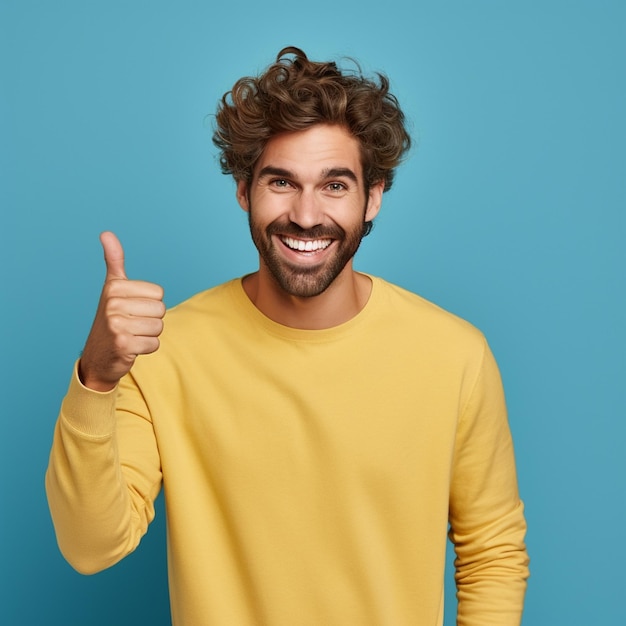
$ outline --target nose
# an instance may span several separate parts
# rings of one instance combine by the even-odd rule
[[[323,219],[322,203],[313,189],[301,189],[299,193],[294,196],[292,202],[289,215],[290,221],[305,229],[309,229],[322,223]]]

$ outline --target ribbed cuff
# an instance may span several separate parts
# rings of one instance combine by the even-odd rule
[[[115,401],[117,394],[117,387],[107,392],[100,392],[89,389],[82,384],[78,375],[78,360],[74,366],[73,373],[68,390],[61,407],[61,415],[72,428],[89,437],[100,438],[111,436],[115,428]]]

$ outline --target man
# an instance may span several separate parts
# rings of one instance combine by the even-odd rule
[[[455,544],[460,625],[519,625],[527,573],[523,509],[517,489],[512,445],[497,367],[482,335],[467,323],[400,288],[353,270],[353,256],[381,206],[382,196],[410,142],[402,113],[383,75],[374,80],[342,72],[332,63],[314,63],[296,48],[286,48],[261,77],[241,79],[223,99],[217,114],[214,141],[221,151],[221,168],[237,180],[237,201],[248,214],[252,237],[259,252],[259,271],[196,295],[165,313],[160,286],[126,279],[122,246],[111,232],[102,235],[107,275],[96,317],[60,412],[47,475],[48,496],[61,551],[77,570],[89,574],[114,564],[137,546],[154,514],[153,501],[165,485],[172,617],[174,625],[361,626],[442,625],[446,531]]]

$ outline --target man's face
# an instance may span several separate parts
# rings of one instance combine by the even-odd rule
[[[238,184],[237,195],[239,203],[248,212],[252,237],[260,256],[260,273],[268,272],[283,291],[296,297],[311,297],[321,294],[343,273],[352,270],[352,258],[360,245],[364,222],[372,220],[379,211],[384,183],[372,186],[366,194],[358,141],[342,126],[318,125],[306,130],[279,135],[269,141],[255,168],[250,188],[244,181]]]

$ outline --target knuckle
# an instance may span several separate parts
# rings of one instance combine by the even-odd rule
[[[124,286],[123,281],[115,279],[107,281],[103,287],[103,291],[109,298],[118,296],[122,294]]]
[[[109,295],[105,302],[104,308],[106,313],[110,316],[114,316],[114,315],[120,308],[121,302],[121,298],[113,295]]]
[[[108,319],[108,325],[109,329],[113,334],[117,336],[123,332],[124,320],[121,316],[117,315],[110,315]]]
[[[113,341],[113,344],[116,352],[121,355],[130,353],[129,352],[130,339],[128,335],[124,334],[116,334]]]

